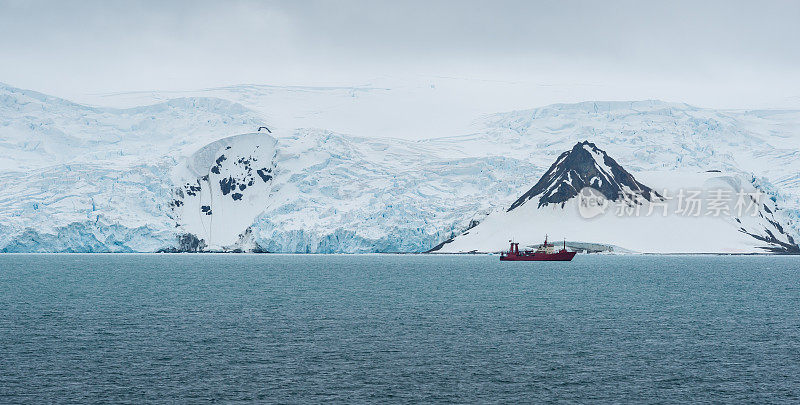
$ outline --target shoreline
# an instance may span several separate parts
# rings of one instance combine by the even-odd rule
[[[239,252],[206,251],[202,252],[0,252],[0,256],[9,255],[157,255],[161,256],[182,255],[229,255],[300,256],[353,256],[406,255],[439,257],[454,256],[499,256],[501,252],[438,253],[416,252],[379,252],[357,253],[301,253],[279,252]],[[696,252],[676,252],[672,253],[580,253],[575,256],[623,256],[627,257],[634,256],[800,256],[800,253],[789,252],[769,253],[740,253]]]

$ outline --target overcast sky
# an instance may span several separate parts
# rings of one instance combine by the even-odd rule
[[[373,83],[384,78],[442,76],[526,83],[563,90],[536,100],[541,103],[601,99],[634,99],[657,98],[715,107],[799,107],[800,97],[800,1],[546,1],[277,1],[54,1],[0,0],[0,82],[63,96],[89,93],[157,89],[184,90],[242,83],[332,85]]]

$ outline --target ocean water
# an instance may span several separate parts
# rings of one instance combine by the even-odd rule
[[[800,256],[615,256],[579,255],[570,263],[499,263],[497,256],[375,255],[340,256],[290,255],[106,255],[0,255],[0,403],[183,403],[256,401],[290,403],[349,402],[424,402],[703,403],[783,403],[800,401]]]

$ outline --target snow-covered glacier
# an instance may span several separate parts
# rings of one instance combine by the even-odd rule
[[[197,173],[201,183],[185,183],[179,192],[187,196],[186,184],[196,184],[198,196],[206,195],[225,212],[248,218],[255,216],[251,226],[235,226],[223,232],[226,240],[210,241],[209,246],[228,250],[247,249],[275,252],[345,253],[368,252],[413,252],[424,251],[450,237],[468,224],[469,220],[490,208],[521,183],[511,184],[502,180],[505,175],[524,179],[524,173],[536,169],[532,165],[497,157],[448,159],[404,141],[355,138],[318,130],[300,130],[287,134],[270,135],[259,133],[229,137],[215,143],[206,173],[219,165],[220,174]],[[186,203],[176,209],[184,219],[190,212],[211,224],[218,210],[212,203],[198,205],[185,198]],[[231,177],[227,162],[248,161],[253,172],[250,176],[240,169]],[[190,221],[179,220],[181,230],[200,235],[206,234]],[[257,148],[262,151],[275,151],[274,157],[262,154],[255,163],[252,159]],[[237,184],[236,195],[225,195],[229,180]],[[227,220],[219,220],[222,228],[232,224]]]
[[[719,111],[657,101],[579,103],[471,117],[471,129],[460,136],[415,140],[347,135],[320,128],[272,128],[274,133],[254,132],[259,126],[272,126],[271,114],[262,106],[280,104],[280,100],[262,101],[275,93],[253,94],[253,87],[231,87],[218,94],[234,101],[213,97],[180,97],[149,105],[119,108],[89,106],[0,84],[0,186],[0,252],[107,252],[212,250],[328,253],[332,252],[423,252],[457,235],[495,211],[506,209],[538,180],[559,154],[581,140],[590,140],[608,152],[632,174],[658,172],[694,173],[717,169],[752,180],[769,193],[785,229],[797,239],[800,186],[797,154],[800,149],[800,111]],[[328,104],[339,94],[342,102],[352,102],[353,92],[339,89],[325,94]]]
[[[628,251],[651,253],[760,253],[770,252],[800,253],[794,237],[785,227],[785,213],[771,200],[766,197],[754,179],[716,170],[693,172],[639,172],[649,185],[657,186],[658,192],[639,181],[605,152],[592,143],[584,141],[560,155],[538,182],[505,210],[497,210],[475,226],[434,249],[441,253],[498,252],[507,246],[508,237],[525,247],[534,247],[549,233],[551,237],[570,238],[570,245],[575,247],[589,243],[621,248]]]
[[[246,132],[263,121],[241,105],[218,99],[184,98],[147,106],[119,109],[86,106],[36,92],[0,84],[0,183],[4,192],[0,196],[0,250],[8,252],[114,252],[155,251],[175,244],[175,224],[170,215],[165,197],[171,194],[170,174],[183,156],[218,138],[217,133],[231,131]]]

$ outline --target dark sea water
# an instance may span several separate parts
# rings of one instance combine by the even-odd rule
[[[0,403],[130,403],[157,402],[180,403],[266,401],[286,403],[349,402],[536,402],[595,403],[644,402],[786,403],[800,401],[800,257],[730,256],[579,256],[571,263],[499,263],[497,256],[369,255],[365,256],[263,255],[0,255]]]

